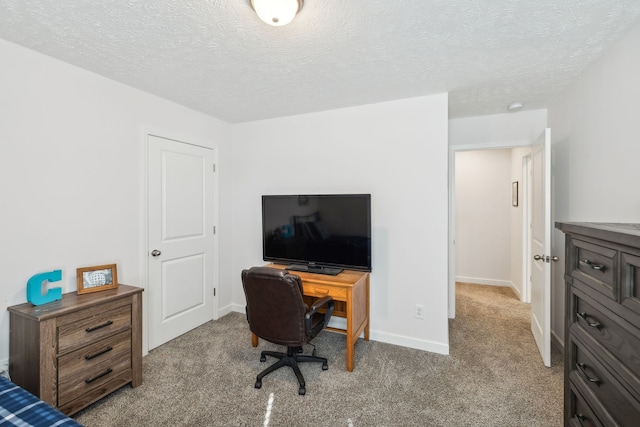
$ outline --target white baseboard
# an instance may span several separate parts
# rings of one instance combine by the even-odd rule
[[[449,348],[448,344],[440,343],[424,340],[416,339],[416,338],[370,330],[370,340],[421,350],[427,351],[439,354],[448,355],[449,353]],[[329,326],[341,329],[346,329],[346,319],[338,317],[332,317],[329,323]],[[241,313],[245,313],[245,306],[233,305],[233,311]],[[363,339],[363,333],[359,336]]]
[[[9,362],[8,358],[6,358],[0,360],[0,375],[5,377],[6,378],[11,379],[9,378],[8,367]]]
[[[470,277],[456,276],[456,282],[460,282],[467,283],[483,285],[508,287],[512,289],[520,301],[522,301],[522,295],[521,290],[514,286],[513,282],[508,280],[501,280],[489,279]]]
[[[219,307],[218,312],[219,317],[222,317],[232,312],[233,312],[245,313],[245,307],[238,304],[230,304],[223,307]]]
[[[381,342],[430,352],[445,355],[449,355],[449,346],[448,344],[418,339],[411,337],[375,331],[370,331],[370,339]]]
[[[513,287],[513,283],[511,281],[507,280],[488,279],[482,278],[472,277],[456,276],[455,280],[458,282],[477,284],[494,286]]]

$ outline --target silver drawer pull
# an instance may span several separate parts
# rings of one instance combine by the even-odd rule
[[[580,425],[584,425],[584,421],[588,420],[587,419],[584,415],[580,414],[575,414],[575,418],[579,419]]]
[[[97,375],[96,376],[85,380],[86,381],[84,382],[88,384],[97,380],[100,378],[109,374],[114,371],[110,368],[108,368],[103,372]]]
[[[595,263],[587,259],[583,260],[585,261],[581,260],[579,261],[580,265],[587,266],[585,267],[590,267],[591,269],[596,270],[603,272],[607,269],[605,265],[601,264]]]
[[[113,350],[113,347],[109,346],[104,349],[93,354],[85,356],[85,360],[90,360],[101,355]]]
[[[113,322],[112,320],[108,320],[102,324],[96,326],[90,327],[85,329],[86,332],[92,332],[99,329],[109,326],[113,324]]]
[[[576,363],[576,368],[585,376],[588,381],[595,384],[599,386],[601,382],[598,378],[592,377],[589,376],[586,371],[586,365],[583,363]]]
[[[577,312],[576,314],[580,317],[586,321],[589,326],[597,329],[601,329],[602,328],[602,324],[601,324],[597,321],[591,317],[585,312]]]

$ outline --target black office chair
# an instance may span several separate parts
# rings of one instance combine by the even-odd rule
[[[327,359],[316,356],[315,346],[312,355],[302,355],[302,346],[310,341],[327,326],[334,309],[334,303],[331,297],[326,296],[316,300],[310,308],[304,303],[302,284],[300,278],[283,270],[266,267],[255,267],[242,271],[242,281],[247,303],[246,312],[250,330],[259,337],[276,344],[287,346],[287,352],[262,351],[260,361],[266,361],[266,355],[280,359],[256,376],[255,388],[261,388],[263,377],[284,366],[291,366],[299,382],[299,394],[303,396],[306,392],[304,378],[298,366],[298,362],[321,362],[323,371],[328,369]]]

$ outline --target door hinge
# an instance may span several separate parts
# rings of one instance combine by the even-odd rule
[[[216,165],[215,163],[212,165],[213,169],[214,174],[216,171]]]
[[[216,288],[213,288],[213,295],[215,298],[216,294]]]
[[[216,226],[213,226],[213,234],[216,234]]]

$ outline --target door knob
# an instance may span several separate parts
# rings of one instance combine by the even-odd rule
[[[157,250],[153,250],[151,253],[152,256],[156,257],[160,255],[161,255],[161,251]]]
[[[533,256],[533,259],[537,261],[541,260],[546,262],[548,263],[551,261],[557,262],[560,259],[556,256],[551,256],[537,255],[537,254]]]

